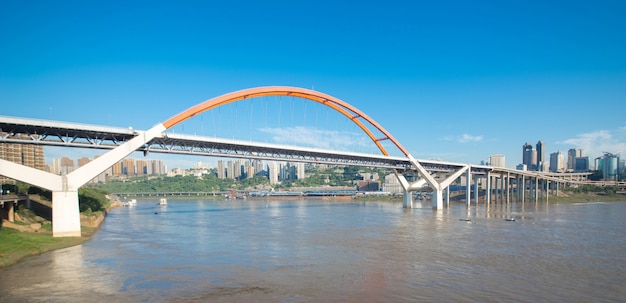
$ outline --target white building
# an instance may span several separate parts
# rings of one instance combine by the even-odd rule
[[[279,163],[274,161],[270,161],[269,163],[268,161],[269,178],[270,184],[279,184],[280,165]]]
[[[494,154],[489,157],[489,165],[495,167],[502,167],[502,168],[506,167],[505,162],[505,156],[500,154]]]
[[[382,191],[392,193],[402,193],[403,191],[402,187],[396,175],[394,174],[390,174],[385,176],[385,182],[384,180]]]
[[[560,151],[550,154],[550,171],[553,172],[565,172],[566,170],[566,165],[565,161],[564,156]]]

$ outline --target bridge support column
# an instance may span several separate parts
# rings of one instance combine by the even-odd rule
[[[555,185],[555,196],[558,197],[559,184],[558,180]]]
[[[525,202],[526,185],[525,181],[525,177],[523,174],[521,177],[521,190],[520,188],[521,201],[522,203]]]
[[[446,197],[445,201],[446,207],[450,208],[450,188],[448,185],[446,188]]]
[[[474,200],[476,204],[477,205],[478,205],[479,197],[479,189],[478,184],[479,178],[477,177],[475,178],[474,179]]]
[[[485,198],[485,202],[488,206],[491,202],[491,177],[490,172],[487,172],[486,177],[486,187]]]
[[[407,190],[403,190],[403,207],[406,208],[413,208],[413,199],[412,194],[411,192]]]
[[[538,197],[539,193],[538,191],[540,190],[539,187],[539,181],[538,177],[535,177],[534,188],[535,196],[534,194],[535,203],[539,202],[538,201]]]
[[[53,202],[52,217],[52,222],[53,237],[80,237],[81,235],[80,216],[78,194],[77,190],[69,190],[65,191],[53,191],[52,198]]]
[[[15,220],[15,204],[17,201],[15,202],[7,202],[3,205],[8,208],[7,212],[8,216],[8,221],[10,222],[14,222]],[[1,218],[0,218],[1,221],[3,219]]]
[[[439,210],[443,209],[443,192],[442,190],[434,189],[432,193],[432,203],[433,209]]]
[[[497,175],[495,176],[493,176],[493,186],[492,190],[493,194],[492,196],[492,200],[496,205],[498,202],[498,179]]]
[[[466,201],[467,207],[470,207],[471,203],[471,178],[472,180],[471,174],[471,170],[468,169],[466,173]]]
[[[507,172],[506,183],[506,202],[508,205],[511,201],[511,196],[510,198],[511,192],[511,180],[510,173]]]

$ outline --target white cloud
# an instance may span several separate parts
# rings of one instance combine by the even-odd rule
[[[442,140],[447,141],[456,141],[459,143],[478,142],[482,141],[483,140],[483,136],[475,136],[468,134],[463,134],[460,136],[446,136],[442,138]]]
[[[590,160],[603,154],[603,152],[620,153],[623,157],[626,150],[626,136],[623,132],[626,128],[622,127],[616,132],[605,130],[601,130],[588,133],[579,134],[574,138],[567,139],[563,141],[557,142],[557,144],[561,144],[568,145],[572,148],[579,148],[583,149],[585,155],[590,156]]]
[[[483,140],[483,137],[481,136],[474,136],[467,134],[463,134],[459,140],[457,141],[460,143],[474,142],[478,142]]]
[[[374,144],[366,135],[359,133],[345,131],[327,130],[322,130],[297,126],[298,127],[275,128],[260,128],[259,131],[271,135],[271,140],[275,143],[299,146],[305,146],[323,149],[358,151],[364,149],[371,148]]]

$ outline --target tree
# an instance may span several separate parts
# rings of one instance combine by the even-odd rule
[[[361,180],[362,178],[360,174],[359,173],[359,168],[355,166],[347,166],[345,167],[344,168],[343,177],[345,181],[350,180],[350,181],[354,180]]]

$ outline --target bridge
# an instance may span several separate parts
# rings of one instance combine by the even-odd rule
[[[394,170],[404,192],[404,207],[413,208],[412,192],[427,186],[433,190],[432,201],[433,209],[443,209],[444,203],[449,204],[449,186],[461,176],[466,177],[466,200],[469,207],[471,202],[472,180],[474,181],[474,201],[478,201],[478,179],[485,179],[486,189],[485,201],[509,201],[514,198],[523,201],[532,197],[536,200],[543,195],[547,198],[550,191],[558,193],[558,186],[563,183],[580,184],[586,183],[588,174],[552,174],[433,160],[416,159],[386,130],[370,117],[353,106],[335,97],[316,91],[295,87],[271,86],[240,90],[210,99],[190,108],[147,130],[138,130],[64,122],[0,116],[0,143],[13,143],[109,150],[102,155],[66,175],[57,175],[8,161],[0,159],[0,175],[25,182],[52,191],[53,201],[53,233],[54,237],[81,236],[77,189],[133,152],[182,154],[187,155],[285,161],[386,168]],[[321,104],[341,114],[354,124],[377,146],[380,154],[359,153],[205,137],[168,133],[167,130],[196,115],[229,103],[265,96],[291,96]],[[390,141],[404,156],[390,156],[382,141]]]

